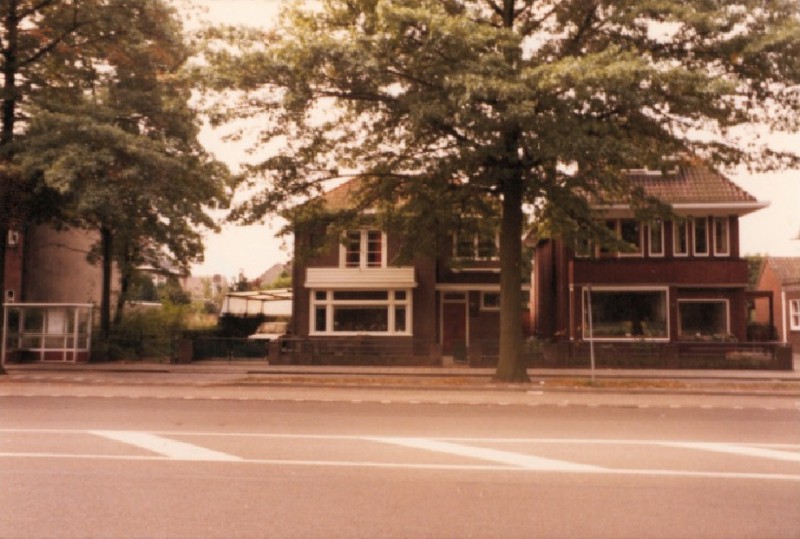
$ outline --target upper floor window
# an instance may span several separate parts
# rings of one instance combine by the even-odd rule
[[[693,240],[693,251],[695,256],[706,256],[709,254],[708,219],[704,217],[692,219]]]
[[[618,237],[625,243],[628,248],[620,253],[621,256],[639,256],[643,254],[642,226],[639,221],[631,219],[622,219],[618,221]]]
[[[470,260],[499,260],[499,247],[498,236],[496,232],[476,232],[474,233],[467,233],[457,234],[454,239],[454,254],[456,258]]]
[[[656,219],[648,224],[649,238],[649,252],[650,256],[664,256],[664,228],[663,223],[660,219]]]
[[[617,254],[619,256],[641,256],[643,253],[643,229],[642,225],[639,221],[632,219],[608,219],[605,224],[611,233],[618,239],[625,243],[626,248],[620,251],[615,251],[606,247],[601,247],[600,251],[601,255]]]
[[[673,252],[675,256],[688,256],[689,252],[689,223],[685,220],[680,220],[673,222]]]
[[[714,241],[714,254],[717,256],[726,256],[730,255],[730,245],[729,222],[727,217],[714,217],[714,229],[713,233]]]
[[[378,230],[365,230],[351,231],[347,233],[343,247],[342,266],[350,268],[378,268],[386,266],[386,237],[384,233]]]
[[[13,247],[19,244],[20,235],[18,231],[14,230],[8,230],[7,241],[7,247]]]

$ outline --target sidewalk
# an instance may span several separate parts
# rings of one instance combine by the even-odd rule
[[[168,379],[177,380],[183,377],[195,379],[202,376],[232,379],[241,378],[252,384],[256,380],[294,383],[331,381],[335,379],[362,380],[371,387],[377,379],[405,380],[404,385],[430,385],[434,380],[455,382],[451,385],[481,385],[490,383],[495,370],[491,368],[448,367],[383,367],[347,366],[271,365],[263,361],[199,361],[188,364],[175,364],[143,361],[100,363],[41,363],[7,364],[5,368],[9,375],[36,375],[41,378],[49,375],[87,373],[111,375],[115,374],[169,375]],[[572,369],[528,369],[530,379],[536,381],[598,381],[687,382],[776,383],[795,384],[800,391],[800,354],[794,354],[794,371],[722,370],[617,369]]]
[[[531,384],[502,384],[492,382],[493,369],[450,368],[300,366],[274,366],[260,361],[204,361],[185,365],[150,362],[87,364],[36,363],[6,365],[8,374],[0,377],[0,397],[34,398],[39,397],[59,398],[138,399],[209,401],[225,400],[285,403],[352,404],[460,405],[593,408],[602,407],[656,409],[663,413],[690,408],[700,413],[716,409],[768,412],[777,410],[800,411],[800,371],[697,371],[600,369],[592,381],[590,369],[530,369]]]

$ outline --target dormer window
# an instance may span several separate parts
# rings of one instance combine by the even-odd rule
[[[362,230],[347,232],[342,250],[342,266],[349,268],[380,268],[386,266],[386,237],[384,233],[378,230],[371,230],[366,229]]]

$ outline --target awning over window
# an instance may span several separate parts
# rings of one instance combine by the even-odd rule
[[[404,289],[416,287],[414,267],[391,267],[389,268],[307,268],[305,287],[315,289]]]

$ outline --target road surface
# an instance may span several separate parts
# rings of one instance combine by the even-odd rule
[[[0,396],[0,538],[157,538],[161,537],[256,538],[515,538],[604,538],[800,538],[800,412],[796,409],[600,406],[531,406],[487,404],[287,401],[23,396]]]

